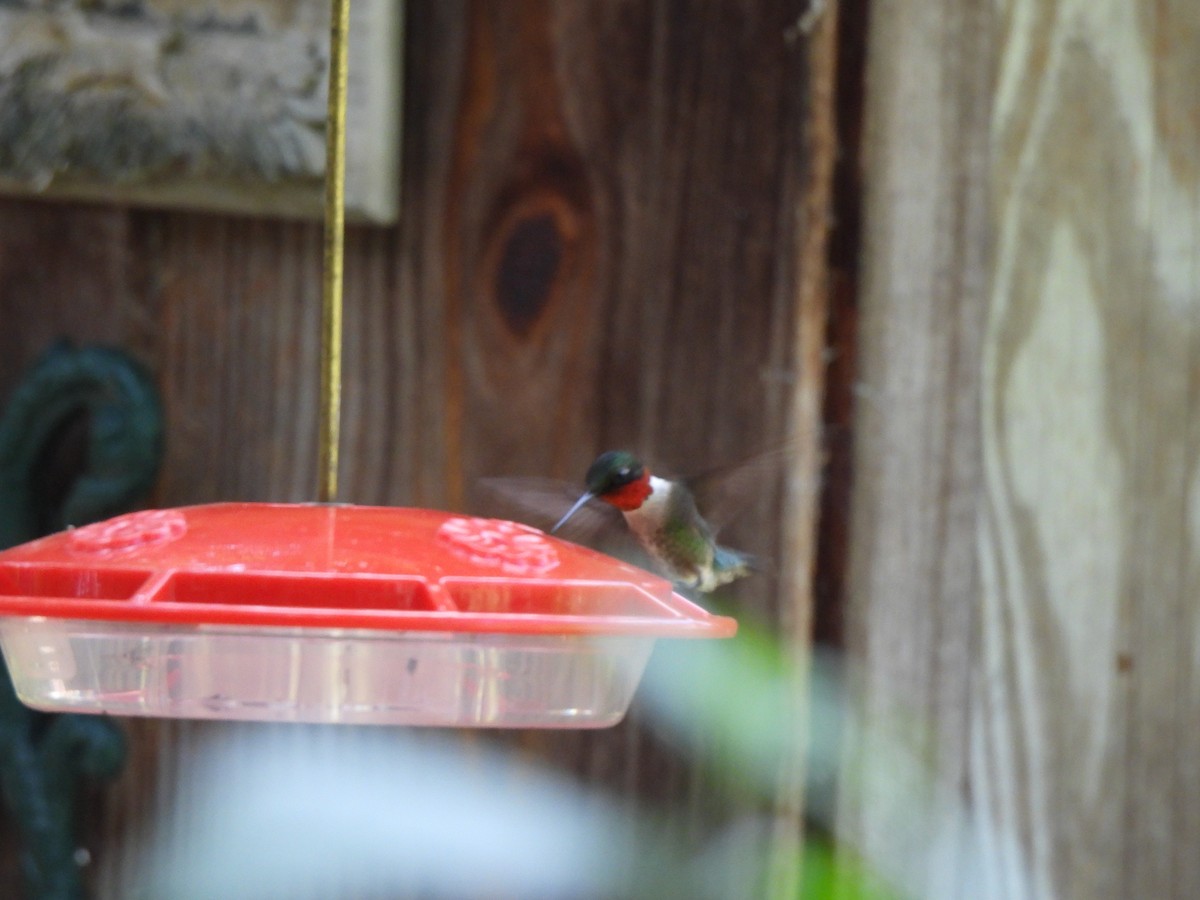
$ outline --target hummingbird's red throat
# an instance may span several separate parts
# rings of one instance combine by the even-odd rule
[[[622,511],[632,511],[638,509],[653,492],[650,482],[650,474],[649,470],[644,470],[641,478],[602,495],[600,498]]]

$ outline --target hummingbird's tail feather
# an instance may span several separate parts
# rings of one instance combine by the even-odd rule
[[[724,584],[759,570],[758,560],[752,555],[726,547],[718,545],[714,549],[713,565],[714,579],[717,585]]]

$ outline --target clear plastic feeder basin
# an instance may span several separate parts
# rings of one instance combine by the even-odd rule
[[[670,583],[640,569],[516,523],[417,509],[324,505],[230,503],[136,513],[54,535],[0,553],[0,645],[19,698],[30,706],[49,711],[198,718],[484,727],[603,727],[622,719],[657,638],[729,637],[737,630],[735,620],[710,614],[673,592]]]

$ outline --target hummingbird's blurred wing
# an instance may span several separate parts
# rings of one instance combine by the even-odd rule
[[[579,487],[557,480],[535,477],[491,477],[479,479],[478,484],[497,513],[548,532],[579,499],[583,493]],[[631,534],[618,510],[600,500],[594,500],[580,507],[565,524],[555,532],[555,536],[599,551],[650,571],[657,571],[657,567]]]
[[[735,463],[711,469],[696,475],[686,476],[683,480],[692,493],[698,509],[715,533],[731,524],[757,502],[764,502],[780,495],[781,479],[796,461],[796,447],[789,444],[770,451],[753,455]]]

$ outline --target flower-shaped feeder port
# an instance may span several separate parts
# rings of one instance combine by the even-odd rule
[[[657,637],[731,637],[735,620],[711,615],[673,592],[669,582],[627,564],[516,523],[459,516],[431,510],[329,505],[229,503],[136,513],[58,534],[0,553],[0,645],[22,701],[44,710],[172,717],[486,727],[599,727],[614,724],[624,715]]]

